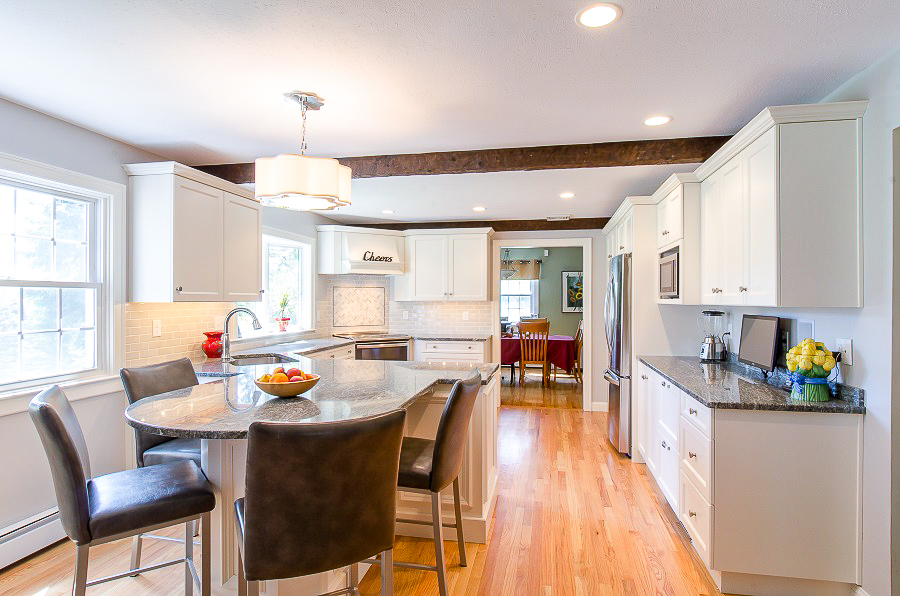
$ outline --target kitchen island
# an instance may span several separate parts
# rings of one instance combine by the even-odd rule
[[[202,468],[217,490],[217,505],[211,523],[213,594],[236,594],[237,548],[234,529],[233,501],[243,495],[247,431],[253,421],[298,422],[325,422],[361,418],[401,408],[407,409],[406,435],[433,439],[452,383],[475,374],[481,375],[483,387],[474,410],[460,478],[463,519],[467,542],[485,542],[496,498],[496,415],[499,404],[498,366],[445,363],[334,360],[315,360],[289,351],[264,348],[258,351],[281,353],[296,360],[292,365],[322,377],[317,386],[298,398],[277,398],[261,392],[252,381],[280,364],[236,366],[212,360],[197,367],[203,384],[139,400],[125,411],[128,423],[139,430],[169,436],[202,439]],[[328,592],[346,585],[344,569],[307,577],[268,583],[266,594],[311,594]],[[398,517],[426,521],[430,520],[430,500],[421,494],[398,492]],[[430,527],[398,523],[397,534],[429,536]],[[444,511],[453,512],[451,494],[444,497],[449,506]]]

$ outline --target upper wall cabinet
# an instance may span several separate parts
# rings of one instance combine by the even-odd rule
[[[395,301],[489,301],[489,239],[492,233],[490,228],[468,230],[464,233],[447,234],[440,230],[421,230],[406,236],[407,272],[395,280]]]
[[[129,236],[130,240],[128,301],[139,302],[259,301],[261,291],[261,213],[259,204],[246,189],[174,162],[124,165],[129,177]]]
[[[607,257],[609,258],[618,255],[632,252],[634,231],[633,222],[633,213],[628,209],[624,214],[616,218],[617,220],[607,232]]]
[[[702,304],[803,307],[858,307],[863,305],[861,206],[861,121],[867,101],[766,108],[695,171],[700,183],[700,295]]]
[[[657,247],[661,249],[666,246],[683,239],[683,186],[679,184],[657,203]]]
[[[656,251],[659,258],[675,256],[676,293],[668,293],[663,297],[660,292],[660,276],[656,276],[657,302],[669,304],[695,304],[699,302],[700,250],[700,183],[694,173],[678,173],[670,176],[651,197],[656,204]]]

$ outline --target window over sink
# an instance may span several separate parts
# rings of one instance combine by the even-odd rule
[[[300,332],[313,330],[313,240],[272,228],[263,227],[262,273],[264,290],[262,301],[253,303],[240,303],[255,312],[262,326],[261,330],[255,331],[248,317],[238,317],[241,338],[281,333],[281,327],[290,332]]]

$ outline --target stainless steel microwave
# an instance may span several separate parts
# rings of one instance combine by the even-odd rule
[[[658,272],[659,280],[659,297],[662,299],[679,299],[679,246],[659,254],[659,268]]]

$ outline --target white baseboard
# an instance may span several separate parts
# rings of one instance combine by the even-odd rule
[[[592,411],[597,412],[608,412],[608,402],[604,401],[602,402],[593,402],[591,407]]]

